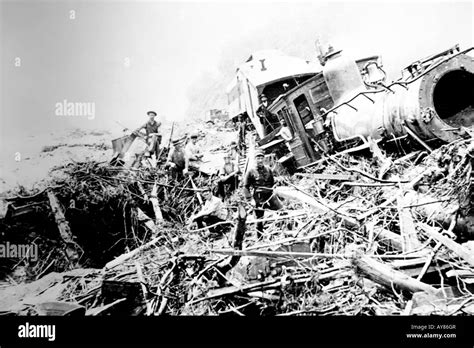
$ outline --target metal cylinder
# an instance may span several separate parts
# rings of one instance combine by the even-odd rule
[[[424,140],[439,139],[448,142],[459,139],[462,134],[461,126],[470,127],[474,121],[474,58],[466,54],[458,54],[446,59],[441,63],[434,65],[421,75],[405,83],[392,85],[385,92],[373,93],[366,93],[358,96],[348,103],[337,108],[330,114],[335,138],[339,141],[360,137],[365,138],[369,136],[376,138],[380,137],[383,130],[388,135],[400,136],[406,134],[405,126],[410,128],[417,136]],[[343,103],[351,98],[347,98],[338,102]]]

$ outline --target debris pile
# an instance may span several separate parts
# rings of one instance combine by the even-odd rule
[[[41,314],[52,308],[61,314],[110,315],[114,314],[151,315],[402,315],[414,314],[461,315],[474,313],[474,234],[471,214],[473,140],[462,140],[445,145],[430,153],[420,151],[388,161],[346,154],[336,154],[290,177],[279,177],[274,191],[284,202],[284,210],[265,212],[265,233],[259,238],[251,208],[237,191],[227,202],[231,227],[218,238],[208,235],[207,228],[190,230],[186,220],[200,207],[199,188],[213,183],[213,176],[189,176],[177,181],[158,168],[127,169],[92,162],[71,164],[66,168],[70,178],[48,190],[58,198],[75,243],[82,252],[73,267],[92,267],[60,273],[46,273],[61,270],[50,266],[42,272],[45,276],[31,283],[0,288],[0,312],[21,314]],[[53,210],[41,203],[47,220],[59,240],[60,224]]]

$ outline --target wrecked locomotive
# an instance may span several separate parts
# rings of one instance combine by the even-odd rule
[[[237,71],[236,77],[228,89],[229,110],[232,115],[244,115],[249,117],[257,132],[260,147],[268,153],[276,153],[279,162],[285,165],[300,168],[310,165],[326,154],[344,151],[351,152],[367,149],[378,143],[389,149],[402,152],[408,151],[414,146],[422,147],[429,151],[438,144],[449,142],[469,135],[474,113],[474,58],[469,55],[473,48],[462,51],[456,46],[445,51],[412,63],[402,71],[402,77],[388,85],[379,55],[354,61],[331,47],[318,56],[321,66],[296,58],[279,55],[253,55]],[[283,119],[292,134],[287,140],[280,137]],[[263,94],[269,101],[268,105],[257,103]],[[266,115],[280,122],[264,122]]]

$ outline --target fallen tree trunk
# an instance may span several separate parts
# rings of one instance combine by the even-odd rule
[[[432,294],[436,292],[435,288],[418,280],[412,278],[399,271],[393,269],[387,265],[379,262],[370,257],[355,252],[352,261],[352,265],[356,268],[357,272],[375,282],[379,284],[383,285],[389,289],[397,288],[398,289],[408,291],[412,293],[423,291]]]

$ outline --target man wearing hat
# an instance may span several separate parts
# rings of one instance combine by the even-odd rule
[[[158,157],[159,151],[159,147],[161,143],[162,137],[160,133],[161,122],[155,121],[155,117],[157,116],[156,112],[152,111],[147,112],[149,119],[145,124],[134,131],[135,134],[140,132],[144,128],[146,132],[146,138],[148,145],[147,151],[149,152],[150,156],[154,154]]]
[[[185,168],[183,172],[185,175],[190,170],[199,170],[199,163],[204,155],[201,152],[200,148],[197,144],[198,138],[197,132],[190,135],[191,141],[186,145],[184,153],[185,155]]]
[[[204,227],[204,223],[208,226],[214,225],[214,224],[225,221],[227,218],[228,212],[226,207],[224,203],[217,197],[213,195],[210,187],[205,187],[202,192],[202,195],[205,201],[201,211],[194,215],[189,218],[189,223],[197,222],[196,223],[199,229]],[[210,231],[213,232],[222,231],[222,227],[216,226],[215,228],[211,228]]]
[[[244,194],[247,200],[250,200],[252,196],[250,190],[253,186],[253,196],[255,208],[255,215],[258,220],[264,217],[264,209],[281,210],[283,207],[277,196],[273,192],[273,187],[275,183],[274,174],[272,170],[263,164],[264,156],[263,151],[257,150],[255,154],[256,167],[249,170],[246,175],[244,181]],[[264,227],[263,222],[257,222],[257,228],[260,237],[263,231]]]
[[[260,119],[260,121],[264,128],[265,135],[267,135],[273,131],[274,129],[278,128],[279,124],[278,117],[270,112],[268,109],[269,103],[267,98],[263,93],[260,97],[261,104],[257,110],[257,115]]]
[[[237,188],[239,182],[238,175],[240,171],[237,163],[232,160],[231,152],[224,155],[224,166],[220,169],[219,174],[217,196],[223,200],[227,193],[231,193]],[[226,191],[226,185],[228,188],[227,192]]]
[[[173,146],[170,151],[165,166],[171,169],[171,173],[174,178],[178,179],[182,177],[183,171],[185,168],[185,156],[183,148],[183,143],[184,139],[178,139],[176,138],[172,140]]]

